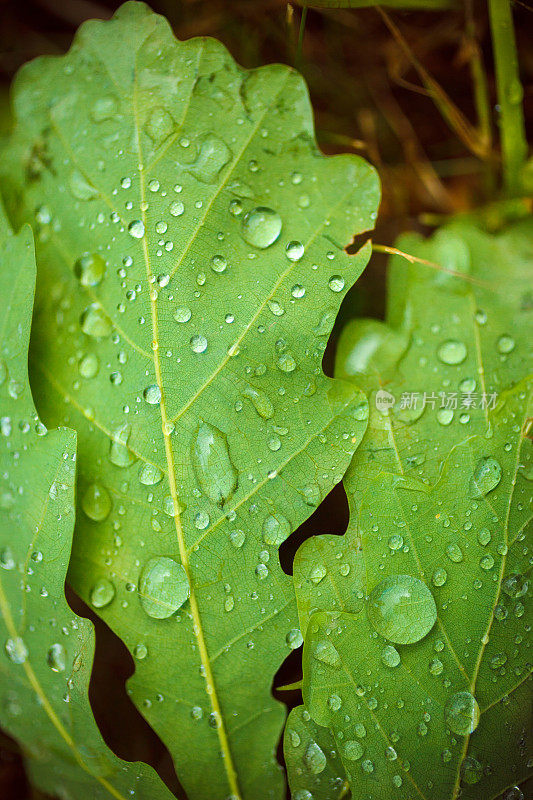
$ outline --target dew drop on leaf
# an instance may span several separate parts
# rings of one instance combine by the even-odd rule
[[[263,522],[262,531],[262,538],[266,545],[279,546],[287,539],[291,532],[291,526],[289,520],[277,512],[275,515],[268,515]]]
[[[242,236],[245,241],[255,247],[261,249],[265,249],[270,246],[279,238],[282,227],[282,221],[280,215],[272,209],[267,207],[258,207],[247,213],[243,218],[241,229]]]
[[[55,642],[49,649],[47,653],[47,665],[55,672],[63,672],[66,667],[66,651],[63,645]]]
[[[451,731],[459,735],[467,735],[473,732],[477,728],[480,717],[480,710],[477,702],[474,696],[468,691],[460,691],[448,698],[446,702],[444,711],[445,721]]]
[[[107,518],[111,510],[112,505],[110,496],[106,488],[97,483],[93,483],[84,492],[81,505],[84,512],[88,518],[96,522],[101,522]]]
[[[201,490],[213,502],[221,505],[227,501],[233,494],[237,486],[238,473],[231,459],[226,435],[214,426],[202,420],[193,436],[191,448],[192,465]]]
[[[390,575],[379,583],[371,592],[367,602],[367,609],[370,622],[376,631],[385,638],[398,644],[408,644],[416,642],[423,638],[432,628],[436,621],[437,613],[435,602],[430,591],[422,581],[409,575]]]
[[[144,236],[145,232],[145,228],[144,223],[140,220],[133,220],[128,226],[128,232],[133,238],[140,239]]]
[[[458,340],[446,340],[437,348],[437,356],[442,363],[449,365],[457,365],[461,363],[465,360],[467,353],[467,349],[465,344]]]
[[[383,649],[381,655],[381,660],[385,666],[393,668],[397,666],[401,663],[401,658],[399,653],[396,648],[391,645],[386,645]]]
[[[356,740],[347,740],[344,745],[344,754],[347,759],[351,761],[355,761],[360,759],[364,753],[364,749],[362,745]]]
[[[303,760],[308,771],[313,775],[317,775],[324,771],[327,763],[326,757],[323,751],[316,742],[310,742],[303,756]]]
[[[138,591],[141,604],[145,612],[154,619],[165,619],[173,615],[186,601],[190,594],[190,587],[186,572],[182,565],[167,557],[157,557],[150,559],[145,565],[140,575]]]
[[[479,498],[486,495],[495,488],[500,482],[502,474],[501,466],[495,458],[491,457],[486,457],[479,460],[476,466],[470,482],[470,496],[474,498]]]
[[[98,285],[102,280],[105,274],[106,268],[104,259],[98,254],[85,253],[76,261],[74,269],[76,276],[82,286],[89,287]]]
[[[114,584],[106,578],[100,578],[93,586],[90,591],[90,600],[92,605],[96,608],[103,608],[110,604],[114,598],[116,592]]]
[[[5,649],[8,656],[11,661],[16,664],[23,664],[27,659],[29,652],[24,640],[20,637],[14,637],[7,640],[5,644]]]
[[[341,660],[338,652],[334,645],[328,639],[324,639],[314,645],[313,654],[314,658],[319,661],[330,666],[337,668],[341,667]]]
[[[146,402],[151,405],[156,405],[160,403],[161,399],[161,391],[160,387],[156,384],[152,384],[144,389],[143,393],[143,397]]]
[[[139,472],[139,479],[140,483],[147,486],[151,486],[159,484],[163,477],[163,471],[155,465],[146,462],[141,468]]]
[[[113,329],[113,323],[103,310],[100,305],[93,303],[84,310],[80,318],[81,329],[86,335],[97,338],[105,337],[109,335]]]

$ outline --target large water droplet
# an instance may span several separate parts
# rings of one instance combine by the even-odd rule
[[[289,521],[282,515],[276,512],[276,515],[268,515],[265,519],[262,528],[262,532],[263,540],[266,544],[271,545],[279,546],[287,539],[291,532],[291,526]]]
[[[139,580],[139,598],[144,611],[151,617],[157,619],[165,619],[171,616],[186,602],[190,594],[190,587],[186,572],[182,565],[167,557],[157,557],[149,560],[144,567]]]
[[[141,484],[148,486],[156,485],[161,482],[164,473],[155,465],[146,462],[141,468],[139,474],[139,480]]]
[[[303,257],[304,253],[304,247],[302,243],[298,241],[292,241],[287,244],[286,249],[286,255],[288,259],[294,262],[298,261]]]
[[[145,232],[145,228],[144,223],[140,220],[134,220],[129,224],[128,229],[129,234],[134,238],[140,239],[144,236]]]
[[[168,111],[162,107],[156,107],[151,110],[147,120],[144,126],[144,130],[154,143],[157,146],[161,145],[174,131],[176,126],[174,119]]]
[[[326,756],[320,747],[316,742],[311,742],[306,749],[303,759],[306,766],[309,772],[314,775],[320,774],[325,769],[327,762]]]
[[[355,761],[360,759],[364,753],[364,749],[362,745],[356,740],[347,740],[344,745],[344,753],[347,759],[351,761]]]
[[[268,397],[265,393],[250,386],[249,386],[244,389],[242,393],[244,397],[249,398],[253,406],[259,415],[264,419],[270,419],[274,414],[274,406]]]
[[[80,375],[86,379],[92,379],[98,374],[99,366],[99,362],[95,353],[88,353],[81,358],[78,367]]]
[[[241,228],[243,239],[249,244],[260,249],[264,249],[270,246],[279,238],[282,227],[282,222],[281,218],[277,212],[267,207],[257,207],[245,215],[242,221],[242,228]]]
[[[437,351],[438,358],[444,363],[448,365],[457,365],[461,363],[465,360],[467,353],[467,349],[465,344],[458,340],[447,340],[440,344]]]
[[[83,332],[87,335],[98,338],[108,336],[113,329],[113,325],[110,319],[99,304],[94,303],[90,305],[85,309],[80,318],[80,324]]]
[[[115,465],[119,467],[126,467],[131,465],[137,458],[128,447],[128,443],[131,432],[131,427],[128,423],[124,423],[113,432],[113,437],[110,443],[109,460]]]
[[[8,656],[13,663],[18,664],[23,664],[27,659],[29,652],[24,640],[20,637],[14,637],[7,640],[5,644],[5,649]]]
[[[381,655],[381,660],[385,666],[393,668],[397,666],[401,663],[401,658],[399,653],[396,648],[391,645],[386,645],[383,649]]]
[[[192,462],[196,478],[203,493],[214,502],[221,505],[232,496],[237,486],[238,473],[231,459],[226,435],[214,426],[208,423],[201,421],[192,440],[191,450]]]
[[[68,183],[70,191],[75,198],[82,200],[90,200],[95,198],[99,195],[99,191],[88,181],[81,171],[77,169],[73,169],[69,176]]]
[[[500,483],[502,472],[499,462],[494,457],[486,457],[479,460],[477,464],[470,482],[470,496],[474,498],[479,498],[485,496],[491,491]]]
[[[338,668],[341,666],[341,661],[339,653],[333,644],[328,639],[323,639],[315,645],[313,652],[313,656],[319,661],[333,667]]]
[[[63,672],[66,667],[66,651],[63,645],[56,643],[49,648],[47,655],[47,662],[49,667],[55,672]]]
[[[445,705],[444,714],[446,723],[451,731],[459,735],[467,735],[473,732],[477,728],[480,717],[480,710],[477,702],[473,695],[468,691],[460,691],[448,698]]]
[[[152,384],[144,389],[143,394],[144,399],[148,404],[152,405],[156,405],[160,403],[161,397],[161,390],[157,384]]]
[[[90,592],[90,600],[92,605],[97,608],[101,608],[105,607],[111,603],[115,596],[116,590],[112,582],[105,578],[100,578],[93,586]]]
[[[201,144],[199,153],[197,158],[193,165],[186,167],[186,170],[194,176],[198,180],[205,183],[213,183],[217,178],[223,167],[227,164],[231,157],[231,151],[224,141],[218,137],[211,134],[207,136]]]
[[[82,499],[82,508],[87,517],[93,521],[100,522],[106,519],[111,510],[112,504],[110,496],[106,488],[97,483],[92,483],[86,490]]]
[[[99,254],[94,254],[86,253],[76,261],[74,269],[76,276],[82,285],[87,287],[98,285],[104,277],[106,269],[105,261]]]
[[[430,591],[422,581],[409,575],[390,575],[379,583],[371,592],[367,604],[367,608],[369,619],[376,631],[389,640],[399,644],[408,644],[416,642],[423,638],[432,629],[437,617],[437,612],[435,602]]]
[[[515,343],[514,339],[510,336],[506,335],[502,335],[499,339],[497,344],[498,350],[501,354],[507,354],[513,351],[515,347]]]

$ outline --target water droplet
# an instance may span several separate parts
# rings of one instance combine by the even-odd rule
[[[163,477],[163,472],[155,465],[146,462],[141,468],[139,474],[139,479],[140,483],[147,486],[151,486],[159,484]]]
[[[176,321],[180,323],[184,323],[188,322],[191,318],[192,314],[191,309],[187,307],[178,307],[175,311],[173,316]]]
[[[101,522],[107,518],[111,510],[112,504],[110,496],[106,488],[96,483],[92,483],[86,490],[83,496],[81,505],[84,512],[88,518],[96,522]]]
[[[208,344],[206,337],[200,334],[198,334],[191,337],[190,342],[191,349],[198,354],[203,353],[206,351]]]
[[[334,275],[329,278],[328,285],[331,291],[338,293],[344,289],[345,285],[345,281],[343,277],[339,275]]]
[[[289,631],[286,636],[286,642],[290,649],[296,649],[303,644],[303,637],[299,628],[294,628]]]
[[[145,644],[140,643],[135,646],[133,653],[134,657],[139,660],[143,660],[148,654],[148,649]]]
[[[144,223],[140,220],[133,220],[128,226],[128,232],[133,238],[140,239],[144,236],[145,232],[145,228]]]
[[[344,745],[344,753],[347,759],[351,761],[355,761],[360,759],[364,753],[364,749],[362,745],[356,740],[347,740]]]
[[[395,534],[388,539],[388,545],[391,550],[396,551],[402,548],[404,543],[403,536],[399,534]]]
[[[310,573],[310,579],[313,584],[318,585],[324,578],[327,574],[327,571],[324,565],[316,564],[312,569]]]
[[[92,379],[98,374],[99,366],[99,362],[97,356],[93,353],[89,353],[84,356],[81,359],[78,366],[80,376],[86,379]]]
[[[156,384],[152,384],[144,389],[143,394],[144,399],[148,404],[152,405],[156,405],[160,403],[161,399],[161,392],[160,387]]]
[[[529,582],[527,578],[520,574],[512,574],[504,579],[502,586],[503,591],[509,598],[516,599],[524,596],[527,594],[529,587]]]
[[[248,386],[242,392],[243,396],[249,399],[257,412],[263,419],[271,419],[274,414],[274,407],[271,401],[265,393],[250,386]]]
[[[361,766],[362,770],[366,773],[372,773],[374,770],[374,765],[372,761],[368,759],[362,762]]]
[[[127,446],[131,432],[131,427],[128,423],[124,423],[112,433],[113,438],[110,443],[109,456],[109,460],[115,465],[119,467],[129,467],[136,459],[136,457]]]
[[[116,98],[111,95],[97,98],[92,107],[91,112],[92,117],[95,122],[101,122],[113,118],[117,111],[117,103]]]
[[[379,583],[371,592],[367,603],[367,607],[369,619],[375,630],[387,639],[398,644],[408,644],[416,642],[423,638],[432,629],[437,617],[437,612],[435,602],[431,593],[425,584],[420,580],[409,575],[390,575]]]
[[[474,498],[479,498],[485,496],[491,491],[500,483],[502,472],[499,462],[494,457],[486,457],[479,460],[477,464],[470,482],[470,496]]]
[[[63,672],[66,667],[66,649],[60,644],[55,642],[49,649],[47,653],[47,665],[55,672]]]
[[[92,605],[96,608],[101,608],[105,607],[111,603],[115,596],[116,590],[112,582],[105,578],[100,578],[93,586],[90,592],[90,600]]]
[[[200,151],[196,160],[193,164],[186,167],[186,170],[190,173],[198,180],[205,183],[212,183],[217,179],[220,172],[230,159],[232,154],[230,149],[222,139],[214,135],[210,134],[205,138],[200,147]]]
[[[286,255],[288,259],[294,262],[299,261],[303,257],[304,253],[304,247],[302,243],[298,241],[292,241],[287,244],[286,249]]]
[[[316,742],[311,742],[306,749],[303,760],[309,772],[314,775],[317,775],[324,771],[327,761],[325,754]]]
[[[188,599],[190,594],[190,588],[186,571],[182,565],[167,557],[157,557],[149,560],[145,565],[142,571],[139,582],[139,598],[144,611],[151,617],[155,619],[165,619],[173,615]]]
[[[111,319],[108,317],[99,304],[93,303],[85,309],[80,318],[80,323],[82,330],[86,335],[98,338],[108,336],[114,328]]]
[[[430,675],[437,676],[443,673],[443,665],[439,658],[435,658],[430,662],[429,667]]]
[[[267,207],[257,207],[245,215],[242,221],[242,225],[241,230],[243,238],[248,244],[260,249],[264,249],[270,246],[279,238],[282,227],[282,222],[281,218],[277,212]]]
[[[174,131],[176,126],[173,118],[169,112],[162,107],[156,107],[151,110],[147,120],[144,126],[144,130],[154,143],[156,147],[162,144]]]
[[[297,364],[293,356],[290,353],[286,352],[285,353],[281,353],[277,360],[277,365],[280,371],[288,373],[292,372],[297,368]]]
[[[192,440],[191,452],[194,471],[199,485],[203,493],[213,502],[221,505],[232,496],[237,486],[238,474],[230,456],[226,435],[217,428],[205,422],[201,421]]]
[[[432,581],[435,587],[439,587],[443,586],[446,582],[447,578],[447,573],[445,569],[441,568],[437,568],[434,572],[432,577]]]
[[[466,345],[462,342],[457,340],[447,340],[438,347],[437,354],[438,358],[444,363],[448,365],[457,365],[461,363],[465,360],[467,353]]]
[[[5,649],[8,656],[13,663],[18,664],[23,664],[27,659],[29,652],[27,647],[23,639],[19,637],[14,637],[7,640],[5,644]]]
[[[477,728],[480,717],[480,710],[477,702],[473,695],[468,691],[460,691],[448,698],[446,702],[444,711],[445,721],[451,731],[459,735],[467,735],[473,732]]]
[[[99,195],[98,191],[87,179],[79,169],[73,169],[70,173],[68,181],[69,189],[74,197],[80,200],[89,200],[93,199]]]
[[[291,532],[291,526],[289,520],[279,513],[275,515],[268,515],[263,522],[262,531],[262,537],[264,542],[269,545],[275,546],[279,546],[287,539]]]
[[[457,544],[451,543],[446,546],[446,554],[450,560],[455,563],[460,563],[463,559],[463,554],[461,548]]]
[[[436,416],[438,423],[444,426],[448,426],[452,422],[454,415],[453,410],[444,408],[440,408],[437,412]]]
[[[384,665],[391,668],[395,667],[399,665],[401,661],[401,657],[396,648],[391,645],[386,645],[383,649],[381,655],[381,659]]]
[[[317,660],[332,667],[339,668],[341,665],[341,660],[338,652],[334,645],[328,640],[324,639],[316,644],[314,648],[313,655]]]
[[[105,274],[106,266],[104,259],[100,255],[95,254],[86,253],[76,261],[74,269],[76,276],[82,285],[87,287],[98,285],[102,280]]]
[[[478,543],[482,546],[487,546],[490,542],[492,537],[490,531],[486,528],[479,530],[478,539]]]
[[[502,335],[498,340],[497,346],[498,350],[502,354],[507,354],[513,351],[515,347],[515,343],[514,339],[510,336],[506,335]]]

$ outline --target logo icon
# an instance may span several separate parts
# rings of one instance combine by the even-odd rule
[[[375,397],[375,404],[377,409],[381,412],[385,412],[389,409],[393,407],[395,403],[395,397],[390,393],[383,389],[381,389],[376,392]]]

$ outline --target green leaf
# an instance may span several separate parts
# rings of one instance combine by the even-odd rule
[[[348,156],[325,159],[316,148],[307,91],[301,77],[284,65],[248,72],[241,70],[220,44],[207,38],[177,43],[165,21],[140,3],[127,3],[110,22],[84,24],[67,57],[41,60],[23,69],[16,83],[15,103],[18,125],[3,165],[9,209],[16,220],[31,220],[37,227],[39,282],[32,363],[34,392],[44,420],[71,425],[78,432],[80,503],[69,579],[136,656],[136,673],[129,683],[131,697],[173,754],[180,781],[191,798],[280,796],[283,778],[274,753],[283,723],[284,709],[271,695],[272,678],[282,661],[300,639],[291,579],[281,569],[277,549],[340,479],[366,427],[364,396],[349,383],[324,377],[320,362],[342,298],[368,260],[369,244],[351,258],[342,250],[352,236],[373,226],[380,191],[374,170],[361,159]]]
[[[371,321],[351,322],[339,345],[337,372],[354,375],[370,396],[370,424],[345,479],[352,517],[345,537],[321,537],[305,542],[296,555],[294,574],[301,624],[305,631],[303,696],[313,723],[331,730],[354,800],[383,797],[388,791],[401,800],[417,797],[445,800],[498,796],[504,789],[527,778],[531,747],[527,741],[530,662],[528,602],[530,597],[531,497],[531,379],[524,377],[531,368],[527,339],[527,284],[523,276],[531,254],[531,222],[517,224],[499,237],[490,237],[468,223],[451,224],[426,243],[403,239],[400,248],[445,268],[449,272],[393,260],[389,280],[388,324]],[[400,408],[401,392],[459,392],[459,408],[445,425],[437,407]],[[297,762],[288,761],[290,785],[312,792],[313,779]],[[485,407],[461,408],[461,393],[481,406],[481,393],[499,395]],[[397,402],[381,410],[375,406],[378,389],[382,386]]]
[[[35,281],[34,239],[28,226],[12,236],[0,207],[0,402],[0,627],[2,651],[0,655],[0,724],[22,747],[33,784],[44,791],[65,798],[129,798],[170,800],[171,794],[150,768],[121,761],[108,750],[94,721],[88,699],[88,688],[94,653],[94,635],[92,623],[74,614],[66,603],[64,587],[73,533],[76,433],[64,428],[47,431],[36,414],[28,382],[27,354]]]

